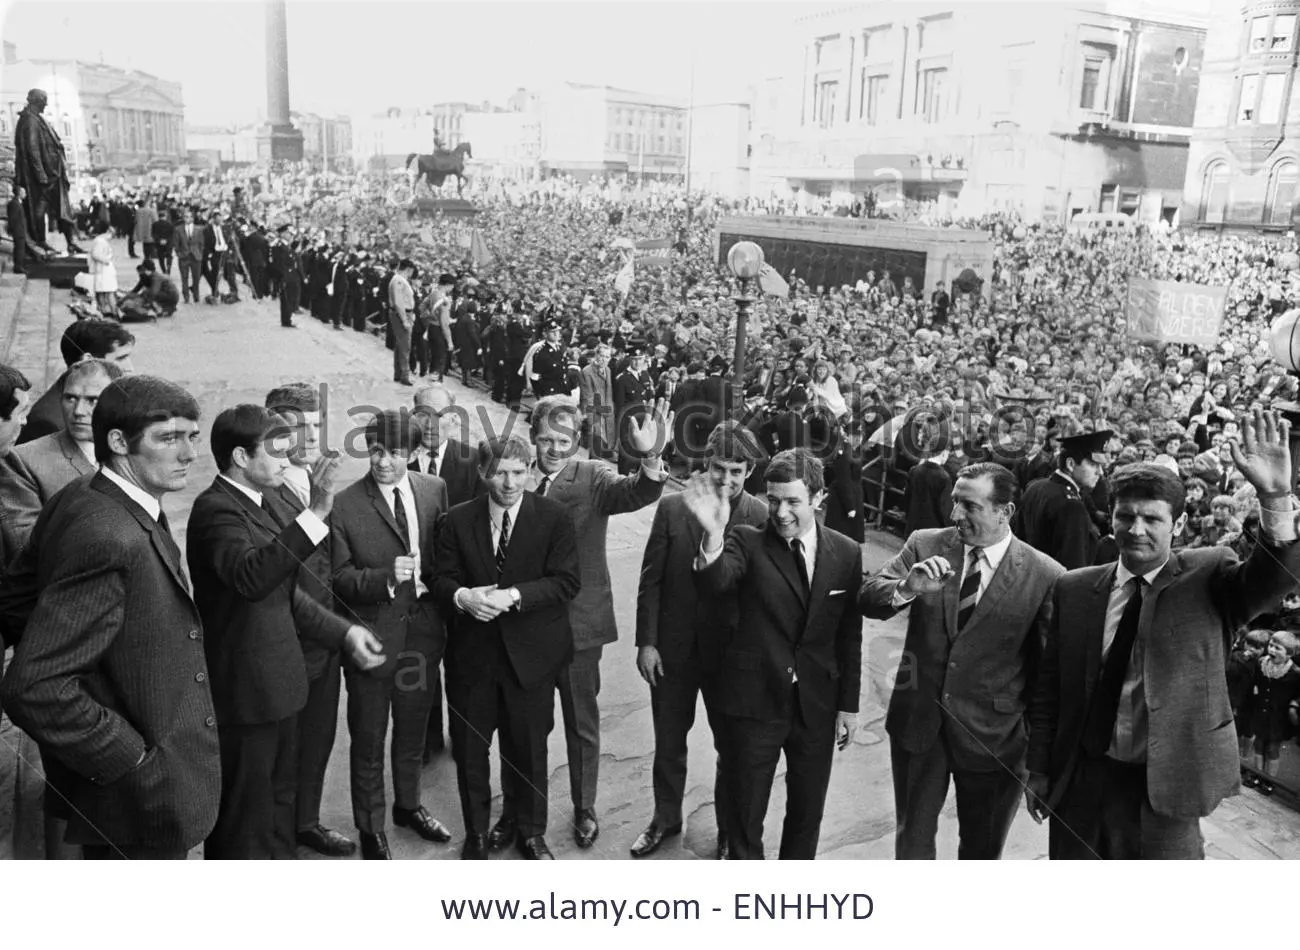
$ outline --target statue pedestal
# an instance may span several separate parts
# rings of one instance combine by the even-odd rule
[[[44,261],[29,260],[26,266],[26,273],[29,278],[48,280],[53,287],[63,289],[72,289],[77,274],[89,272],[88,259],[85,255],[72,255],[51,257]]]
[[[448,199],[430,198],[415,198],[414,204],[416,212],[422,216],[433,216],[439,213],[449,218],[471,218],[477,215],[478,211],[468,200],[457,198]]]
[[[303,160],[304,142],[302,133],[291,125],[268,125],[259,128],[257,139],[257,150],[259,162],[277,162],[281,161],[298,162]]]

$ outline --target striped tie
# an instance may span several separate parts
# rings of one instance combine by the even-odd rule
[[[967,571],[959,592],[959,609],[957,623],[958,632],[962,630],[969,620],[976,607],[981,578],[980,561],[983,555],[983,550],[977,547],[971,549],[968,560]]]
[[[503,573],[506,561],[510,535],[510,517],[508,511],[502,511],[502,517],[501,530],[496,551],[496,564],[498,568],[499,575]]]

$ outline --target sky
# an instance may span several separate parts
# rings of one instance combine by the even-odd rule
[[[560,81],[590,82],[688,99],[694,62],[696,102],[743,98],[747,85],[786,71],[793,51],[787,35],[795,18],[840,3],[780,2],[646,2],[528,2],[488,0],[464,3],[373,0],[366,2],[287,0],[291,108],[328,114],[365,115],[398,106],[454,101],[503,103],[518,87],[539,88]],[[255,122],[265,115],[264,7],[258,0],[0,0],[0,36],[16,44],[20,58],[69,57],[134,68],[182,83],[188,124]]]

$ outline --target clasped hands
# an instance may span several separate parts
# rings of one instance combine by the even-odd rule
[[[514,604],[509,590],[497,588],[494,584],[471,588],[464,588],[459,598],[461,608],[479,622],[489,622],[513,608]]]

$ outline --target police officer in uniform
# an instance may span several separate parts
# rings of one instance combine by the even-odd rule
[[[1047,477],[1033,482],[1025,492],[1013,520],[1013,529],[1018,537],[1039,551],[1055,559],[1069,571],[1094,564],[1100,533],[1083,495],[1092,492],[1103,472],[1107,459],[1104,447],[1113,434],[1108,430],[1061,437],[1056,470]]]
[[[560,323],[551,319],[543,325],[544,342],[534,355],[532,366],[534,378],[533,391],[538,398],[570,392],[567,382],[567,363],[561,340],[562,333]]]
[[[640,466],[640,460],[629,454],[626,448],[626,432],[628,419],[635,416],[639,421],[643,421],[654,401],[654,387],[648,372],[649,354],[643,344],[634,344],[631,349],[627,366],[614,380],[613,393],[618,443],[618,471],[620,475],[631,474]]]

